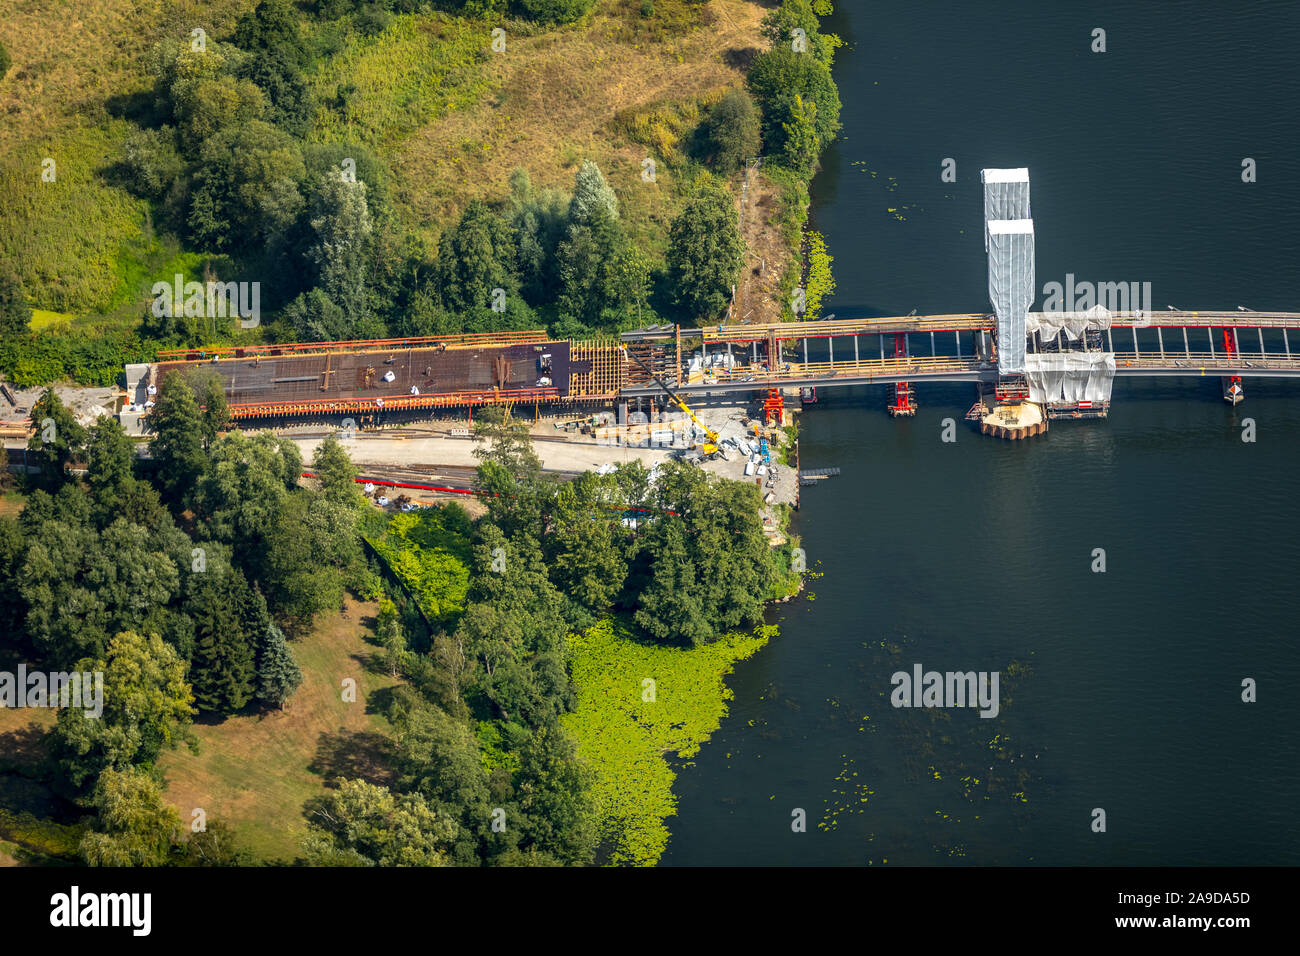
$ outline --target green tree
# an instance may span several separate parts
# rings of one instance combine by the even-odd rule
[[[6,261],[0,265],[0,341],[10,341],[16,339],[24,339],[30,332],[29,325],[32,315],[32,311],[27,301],[22,282],[18,275]]]
[[[70,410],[64,406],[53,388],[48,388],[32,407],[31,417],[35,430],[28,443],[29,459],[40,467],[39,485],[50,490],[56,490],[70,478],[67,468],[80,453],[85,441],[85,429],[78,423]]]
[[[209,820],[204,830],[190,835],[185,845],[186,855],[191,865],[213,867],[242,866],[252,866],[255,862],[249,853],[240,846],[232,828],[220,820]]]
[[[209,463],[203,447],[206,434],[204,419],[193,390],[183,375],[172,373],[164,378],[158,392],[157,402],[148,420],[155,435],[151,445],[151,454],[156,464],[157,482],[163,490],[165,498],[179,508],[189,503]]]
[[[629,587],[637,624],[657,639],[691,644],[712,641],[721,634],[759,624],[764,600],[776,581],[776,568],[759,519],[761,507],[757,489],[750,484],[719,479],[678,462],[665,465],[656,490],[656,507],[673,513],[649,523],[638,539],[637,566]]]
[[[203,449],[207,453],[220,433],[228,428],[232,421],[229,409],[223,380],[214,369],[200,366],[189,369],[185,374],[186,380],[190,386],[201,409]]]
[[[161,866],[167,863],[181,828],[181,820],[176,810],[164,802],[160,785],[149,773],[135,768],[128,767],[120,769],[106,768],[100,776],[94,789],[93,804],[98,814],[96,829],[85,834],[80,845],[81,858],[90,866]]]
[[[830,0],[782,0],[780,6],[766,15],[762,22],[762,33],[772,44],[774,48],[784,47],[793,51],[797,41],[805,46],[804,53],[813,57],[828,68],[832,66],[835,49],[844,43],[837,35],[820,33],[820,17],[829,15],[832,11]],[[796,34],[801,29],[802,36]]]
[[[608,186],[597,164],[585,159],[575,176],[575,187],[568,211],[568,221],[571,228],[590,223],[599,210],[603,210],[611,220],[617,221],[619,214],[618,201],[612,188]]]
[[[640,628],[656,639],[693,645],[710,641],[717,636],[708,619],[706,602],[708,598],[707,587],[694,560],[684,524],[678,520],[663,519],[651,524],[641,543],[642,551],[650,557],[649,581],[639,594],[634,619]]]
[[[138,194],[150,199],[161,200],[183,174],[185,165],[175,146],[174,130],[169,127],[158,129],[132,128],[127,134],[124,150],[124,161],[129,173],[130,188]]]
[[[805,104],[815,104],[815,129],[820,150],[830,144],[839,130],[840,98],[828,67],[814,56],[794,52],[787,46],[779,46],[756,58],[747,78],[748,86],[763,113],[763,140],[767,150],[781,154],[785,147],[784,125],[790,122],[793,99],[797,94]]]
[[[537,536],[542,534],[542,516],[550,488],[542,482],[540,460],[534,452],[527,422],[511,417],[509,409],[499,406],[488,406],[481,411],[476,420],[474,457],[480,461],[474,485],[486,500],[491,520],[508,535],[521,531]]]
[[[77,669],[103,672],[103,714],[97,718],[87,716],[82,708],[69,707],[60,709],[54,733],[57,762],[64,778],[77,788],[109,769],[125,769],[134,764],[151,764],[163,748],[188,738],[192,714],[193,695],[185,677],[186,665],[173,648],[156,635],[144,636],[130,630],[117,635],[109,644],[106,658]]]
[[[0,81],[5,77],[12,62],[11,58],[7,50],[1,42],[0,45]]]
[[[460,824],[450,853],[459,864],[478,862],[481,857],[481,839],[490,832],[491,805],[488,782],[477,739],[464,722],[453,718],[408,690],[396,694],[389,716],[395,728],[397,744],[396,764],[402,789],[418,793],[433,807],[443,810]]]
[[[303,73],[310,60],[309,51],[298,27],[298,16],[289,0],[261,0],[254,9],[241,17],[236,26],[234,41],[239,47],[251,54],[239,66],[239,74],[255,83],[264,91],[271,106],[270,116],[277,125],[298,136],[305,134],[311,122],[313,110],[309,87]]]
[[[14,638],[22,636],[22,623],[26,610],[19,587],[19,570],[24,559],[25,543],[23,531],[19,523],[12,518],[5,516],[0,518],[0,620],[13,622]]]
[[[530,303],[537,304],[552,301],[558,290],[557,249],[569,234],[568,213],[570,198],[560,190],[548,189],[538,192],[533,189],[526,169],[516,168],[510,176],[511,193],[509,198],[508,219],[514,234],[517,251],[517,269],[523,295]]]
[[[560,244],[556,257],[560,265],[561,291],[557,301],[558,311],[592,327],[598,326],[605,311],[622,305],[624,289],[621,282],[620,265],[629,245],[621,226],[604,205],[596,205],[585,221],[572,227],[568,239]]]
[[[241,616],[242,605],[251,600],[247,583],[237,570],[231,570],[221,581],[211,572],[203,574],[193,597],[187,604],[187,611],[194,622],[195,644],[191,662],[190,679],[196,704],[203,711],[231,714],[240,711],[254,696],[255,635],[248,634]]]
[[[252,435],[234,431],[217,439],[212,448],[209,469],[203,474],[194,496],[196,512],[205,520],[201,531],[206,537],[233,545],[241,559],[250,568],[257,567],[256,558],[263,550],[268,533],[302,471],[301,454],[294,443],[267,433]]]
[[[620,523],[621,514],[618,507],[622,502],[615,478],[585,472],[558,489],[551,517],[552,532],[547,537],[545,544],[553,579],[559,589],[589,609],[602,612],[611,606],[623,588],[628,572],[627,552],[630,536]]]
[[[263,641],[258,653],[257,680],[257,695],[260,700],[283,710],[288,700],[303,682],[303,676],[281,629],[272,622],[265,629]]]
[[[87,479],[96,512],[102,524],[107,524],[120,513],[122,499],[134,483],[133,470],[135,459],[134,446],[115,417],[103,416],[89,429],[86,444]]]
[[[360,492],[354,480],[359,474],[335,432],[330,432],[313,452],[312,468],[320,485],[322,494],[328,499],[349,504],[359,504]]]
[[[505,719],[532,726],[547,724],[572,707],[573,695],[566,670],[564,635],[569,631],[564,596],[551,584],[538,542],[526,533],[517,533],[508,541],[498,528],[489,524],[481,528],[481,539],[474,549],[474,571],[466,601],[467,606],[454,635],[477,668],[470,679],[471,687],[492,702]]]
[[[247,241],[248,236],[272,236],[286,229],[297,218],[303,204],[297,185],[305,176],[305,168],[297,144],[289,134],[262,120],[253,120],[246,123],[224,128],[205,139],[199,153],[199,164],[195,177],[189,217],[189,227],[195,239],[216,249],[223,250]]]
[[[364,568],[356,526],[359,511],[354,506],[304,492],[291,495],[276,512],[264,540],[264,548],[256,576],[265,589],[268,601],[297,633],[308,627],[319,613],[341,606],[345,584],[356,581],[358,572]]]
[[[284,310],[284,319],[294,330],[295,337],[300,341],[338,341],[352,339],[357,328],[347,314],[320,288],[312,288],[296,297]]]
[[[455,820],[442,810],[432,806],[419,794],[394,795],[387,788],[359,780],[344,780],[336,790],[314,801],[308,812],[310,832],[304,843],[307,859],[317,865],[410,866],[442,866],[450,864],[449,851],[456,839],[458,830]]]
[[[818,159],[820,148],[816,127],[817,107],[814,101],[805,102],[801,96],[794,94],[788,106],[788,121],[781,122],[784,136],[783,154],[786,165],[804,175],[810,174]]]
[[[739,169],[749,160],[758,156],[761,149],[760,118],[752,98],[746,91],[737,89],[728,92],[712,108],[702,126],[700,138],[702,150],[710,167],[723,176],[729,176]]]
[[[524,852],[541,852],[567,865],[585,865],[591,861],[596,843],[593,805],[589,793],[594,774],[577,756],[575,745],[562,729],[557,726],[541,728],[534,732],[520,752],[518,770],[515,776],[515,790],[522,817],[521,827],[523,834],[519,849]]]
[[[359,179],[348,180],[340,168],[334,168],[323,177],[317,195],[314,213],[310,224],[316,242],[307,250],[307,258],[317,266],[320,288],[353,320],[362,319],[370,310],[366,287],[371,255],[371,219],[367,203],[365,182]]]
[[[444,306],[454,310],[486,309],[493,304],[494,289],[504,289],[508,298],[517,285],[513,271],[516,253],[513,237],[507,224],[482,201],[475,200],[470,202],[457,224],[441,236],[434,275]]]
[[[513,11],[523,18],[545,23],[556,23],[565,24],[574,22],[585,16],[594,6],[596,0],[511,0],[510,6]]]
[[[162,633],[168,628],[173,606],[182,589],[180,562],[189,568],[189,540],[171,524],[148,529],[119,518],[98,533],[89,523],[89,503],[82,491],[70,485],[55,498],[57,514],[39,522],[27,535],[27,553],[18,577],[19,589],[28,608],[27,631],[52,664],[69,669],[82,657],[102,655],[112,634],[140,626]],[[76,514],[83,507],[88,514]]]
[[[267,111],[267,100],[261,89],[251,81],[226,75],[199,80],[187,93],[184,100],[176,105],[179,132],[184,142],[199,143],[222,130],[263,118]]]
[[[667,262],[670,280],[679,304],[693,319],[714,317],[727,305],[733,284],[742,265],[745,247],[739,231],[738,216],[731,194],[722,183],[707,179],[671,224]]]

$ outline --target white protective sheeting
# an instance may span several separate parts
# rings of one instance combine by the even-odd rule
[[[989,294],[997,319],[998,367],[1001,375],[1023,372],[1026,349],[1026,325],[1028,309],[1033,302],[1035,277],[1033,222],[1028,219],[996,220],[987,222]]]
[[[1073,403],[1085,400],[1095,402],[1109,401],[1115,370],[1114,354],[1106,352],[1064,352],[1060,353],[1031,353],[1025,356],[1025,373],[1029,388],[1029,400],[1039,404],[1060,402]]]
[[[1076,341],[1086,329],[1105,330],[1111,327],[1112,316],[1109,310],[1099,305],[1094,305],[1091,309],[1084,311],[1054,312],[1033,312],[1028,314],[1026,327],[1029,334],[1039,333],[1041,341],[1051,341],[1063,330],[1069,340]]]
[[[1031,218],[1028,168],[1014,169],[986,169],[981,171],[981,179],[984,184],[984,221],[1027,219]]]
[[[981,171],[984,194],[985,242],[988,259],[990,299],[998,322],[998,367],[1001,374],[1018,373],[1024,370],[1027,312],[1035,297],[1034,242],[1030,205],[1028,168],[986,169]]]

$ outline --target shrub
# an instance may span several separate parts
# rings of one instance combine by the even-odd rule
[[[748,160],[757,156],[761,148],[758,112],[750,95],[745,90],[734,90],[725,95],[712,109],[701,127],[700,135],[703,152],[709,165],[722,175],[731,175]]]

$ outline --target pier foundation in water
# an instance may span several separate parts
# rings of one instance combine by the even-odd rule
[[[1040,405],[1030,402],[998,405],[980,420],[980,430],[982,434],[1010,440],[1017,440],[1031,437],[1045,433],[1048,429],[1048,422]]]

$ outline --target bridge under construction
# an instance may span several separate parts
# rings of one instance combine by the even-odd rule
[[[219,377],[236,422],[353,417],[360,427],[418,413],[495,404],[581,408],[652,404],[664,396],[656,378],[683,395],[765,392],[773,403],[788,389],[814,390],[836,386],[887,385],[891,415],[915,414],[917,383],[972,382],[978,397],[968,416],[988,432],[1019,438],[1045,430],[1049,419],[1105,417],[1115,376],[1220,377],[1225,400],[1235,404],[1244,398],[1243,378],[1300,378],[1300,352],[1293,352],[1291,338],[1300,331],[1300,313],[1237,311],[1110,310],[1100,303],[1072,311],[1028,311],[1034,297],[1033,222],[1029,215],[1027,169],[983,170],[991,312],[689,327],[665,325],[589,341],[555,340],[541,330],[451,336],[166,350],[153,363],[126,366],[127,391],[120,416],[129,431],[143,432],[159,383],[171,372],[204,365]]]

